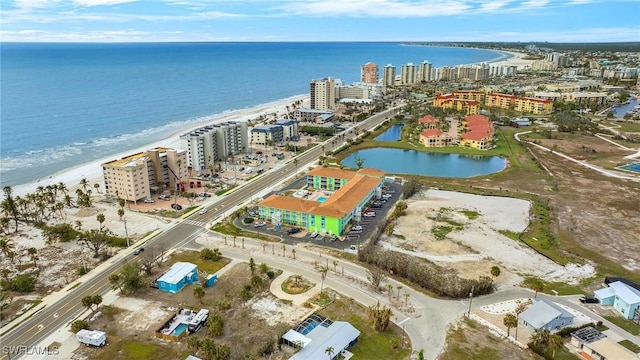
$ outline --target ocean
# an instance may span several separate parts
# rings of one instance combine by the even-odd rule
[[[67,169],[163,139],[206,118],[308,93],[310,80],[328,77],[339,78],[348,84],[359,80],[361,65],[367,62],[377,63],[381,69],[388,64],[396,65],[398,74],[401,66],[410,62],[418,65],[426,59],[436,67],[506,59],[508,55],[494,51],[468,48],[416,46],[399,43],[121,43],[101,44],[79,43],[0,43],[0,183],[2,187],[28,183]]]

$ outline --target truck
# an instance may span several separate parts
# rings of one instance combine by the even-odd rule
[[[90,346],[101,347],[106,345],[106,333],[102,331],[96,330],[92,330],[82,329],[75,335],[78,341],[86,346]]]

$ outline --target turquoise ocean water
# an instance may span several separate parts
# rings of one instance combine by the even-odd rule
[[[206,117],[225,113],[308,93],[310,80],[328,77],[340,78],[347,83],[359,81],[361,64],[371,61],[382,67],[390,63],[399,68],[410,61],[416,64],[428,59],[435,67],[498,60],[507,56],[494,51],[463,48],[413,46],[397,43],[133,43],[105,44],[1,43],[0,49],[0,181],[2,186],[23,184],[75,166],[131,149],[162,139]]]

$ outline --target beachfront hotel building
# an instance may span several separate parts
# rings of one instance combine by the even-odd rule
[[[187,151],[167,148],[156,148],[134,154],[102,164],[106,194],[122,199],[135,202],[142,199],[150,198],[152,192],[160,191],[164,188],[179,190],[184,190],[183,182],[188,179],[187,156]]]
[[[440,147],[451,146],[453,143],[453,138],[448,134],[439,129],[433,128],[423,131],[420,135],[420,142],[426,147]]]
[[[319,110],[303,108],[299,108],[294,111],[293,116],[296,121],[301,122],[324,123],[329,122],[334,120],[335,116],[333,112],[328,110]]]
[[[513,109],[517,111],[534,114],[536,115],[543,114],[550,114],[553,109],[553,103],[551,100],[534,98],[524,97],[519,97],[515,99]]]
[[[318,167],[309,171],[306,176],[306,189],[299,190],[294,196],[288,196],[276,194],[271,195],[257,205],[260,219],[270,220],[275,226],[286,225],[301,227],[309,231],[325,234],[341,235],[352,220],[359,221],[362,212],[370,201],[381,196],[385,180],[385,173],[379,170],[368,168],[355,171],[332,168]]]
[[[361,72],[361,82],[370,84],[374,84],[378,83],[379,79],[379,66],[371,62],[367,62],[366,64],[362,65]]]
[[[331,77],[318,80],[312,80],[310,84],[310,105],[311,109],[320,110],[332,110],[335,108],[336,100],[336,87],[335,80]]]
[[[226,160],[229,156],[244,153],[248,150],[248,134],[247,123],[242,121],[235,122],[227,122],[209,125],[193,130],[181,136],[180,137],[185,144],[187,149],[187,166],[193,170],[199,171],[207,169],[214,165],[214,162]]]
[[[298,121],[293,119],[280,119],[275,122],[275,126],[276,125],[282,126],[283,130],[283,135],[284,141],[286,141],[298,139],[299,135],[298,126]]]
[[[395,86],[396,72],[396,67],[390,64],[387,64],[383,69],[383,78],[382,80],[383,86],[388,86],[392,87]]]
[[[419,80],[422,82],[427,82],[432,80],[432,64],[428,61],[424,60],[420,65],[419,72]]]
[[[418,79],[418,70],[417,66],[410,62],[401,67],[401,84],[404,85],[409,85],[416,84]]]
[[[254,127],[251,131],[251,146],[259,145],[263,145],[278,144],[284,142],[284,133],[282,125],[263,125]]]

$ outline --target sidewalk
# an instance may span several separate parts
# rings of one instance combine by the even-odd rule
[[[313,296],[317,295],[320,291],[320,284],[316,283],[314,287],[311,288],[303,293],[299,294],[288,294],[282,290],[282,284],[291,276],[295,274],[287,271],[283,271],[282,274],[275,278],[272,282],[270,288],[271,293],[279,299],[292,301],[292,303],[299,306],[303,306],[304,303],[310,300]]]

